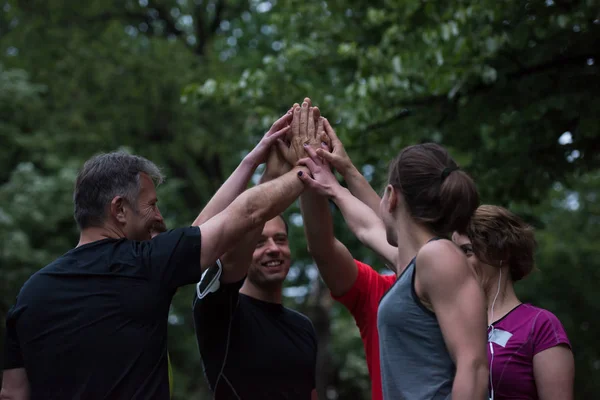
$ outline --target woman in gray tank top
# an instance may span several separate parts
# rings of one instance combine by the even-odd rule
[[[466,227],[479,202],[476,187],[469,176],[461,171],[443,147],[430,143],[406,147],[391,164],[388,184],[380,204],[379,215],[368,206],[348,193],[336,201],[349,226],[363,243],[387,260],[396,260],[395,271],[398,279],[380,301],[377,323],[378,327],[383,394],[385,399],[416,400],[482,400],[487,398],[486,316],[484,295],[461,250],[449,240],[439,238]],[[312,177],[303,177],[304,183],[313,190],[328,197],[335,197],[337,182],[324,161],[308,148],[311,159],[301,161],[310,168]]]
[[[479,200],[475,184],[465,172],[459,170],[457,164],[443,147],[430,143],[406,147],[390,165],[388,182],[380,207],[380,215],[385,224],[387,240],[391,245],[398,247],[399,259],[398,279],[381,300],[378,311],[378,327],[380,339],[382,379],[384,398],[414,400],[484,400],[487,396],[487,366],[485,297],[461,250],[446,238],[454,231],[465,228],[478,205]]]

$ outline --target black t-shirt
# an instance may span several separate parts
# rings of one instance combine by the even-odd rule
[[[139,242],[122,239],[105,239],[75,248],[34,274],[22,287],[15,305],[8,314],[4,369],[25,368],[31,388],[31,399],[83,399],[87,400],[104,399],[169,399],[167,356],[167,318],[172,297],[179,286],[196,282],[200,279],[200,231],[197,226],[164,232],[150,241]]]
[[[280,304],[266,302],[238,293],[243,281],[233,284],[222,284],[216,292],[208,294],[201,300],[196,297],[194,301],[194,316],[197,339],[206,377],[215,395],[216,400],[241,399],[245,400],[264,399],[309,400],[315,384],[317,349],[317,339],[312,323],[307,317]]]

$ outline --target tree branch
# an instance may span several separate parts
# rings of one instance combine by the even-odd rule
[[[568,57],[558,57],[539,64],[518,69],[505,75],[507,79],[519,80],[533,75],[568,66],[584,66],[588,58],[600,59],[600,53],[589,53],[586,54]],[[480,83],[461,93],[460,91],[453,99],[449,99],[447,95],[434,95],[403,102],[399,104],[395,106],[409,107],[418,107],[430,105],[437,103],[450,102],[456,102],[462,96],[476,96],[488,92],[494,88],[495,84]],[[385,120],[377,122],[369,126],[368,129],[377,129],[388,126],[411,114],[408,108]],[[402,114],[407,110],[408,114]]]

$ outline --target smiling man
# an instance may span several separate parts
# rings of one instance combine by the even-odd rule
[[[223,257],[222,264],[208,270],[199,285],[194,302],[194,316],[197,338],[206,377],[216,399],[316,399],[315,382],[317,351],[317,337],[311,322],[307,317],[282,305],[282,295],[283,283],[288,273],[291,261],[287,230],[287,225],[282,217],[276,217],[266,223],[260,235],[248,235],[240,241],[239,248]],[[247,269],[247,277],[236,281],[231,271]],[[254,247],[251,263],[243,268],[244,254],[253,249],[248,246]]]

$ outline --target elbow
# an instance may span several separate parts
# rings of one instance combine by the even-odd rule
[[[469,387],[476,393],[487,393],[489,377],[489,370],[487,357],[486,353],[482,356],[472,357],[460,360],[457,364],[455,383],[460,386]]]

